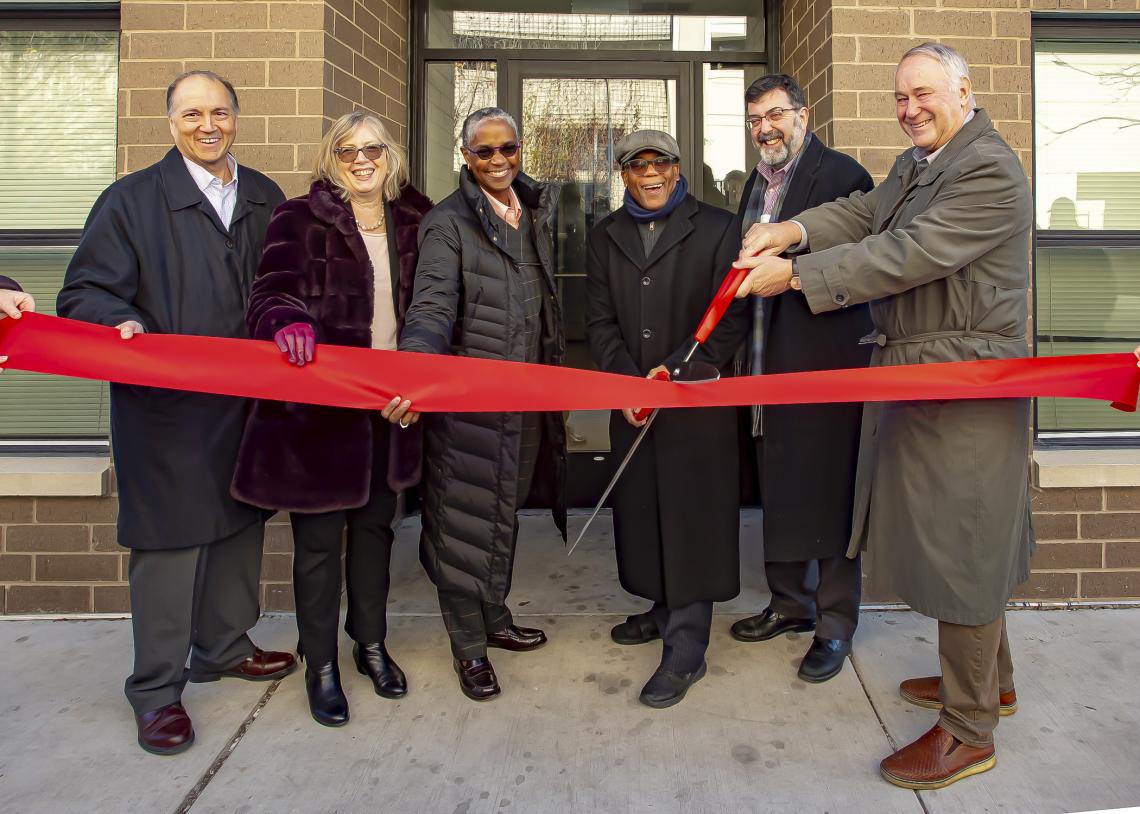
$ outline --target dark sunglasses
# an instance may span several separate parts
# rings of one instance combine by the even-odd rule
[[[353,163],[356,159],[358,153],[363,153],[366,159],[374,161],[378,160],[384,153],[387,148],[387,144],[370,144],[363,147],[358,147],[346,146],[337,148],[333,151],[335,155],[342,163],[349,164]]]
[[[474,155],[483,161],[490,160],[496,152],[501,153],[504,157],[509,158],[515,155],[521,147],[521,143],[508,143],[497,147],[483,146],[474,149],[465,147],[464,150],[468,153]]]
[[[658,174],[663,174],[673,165],[679,161],[677,159],[667,156],[660,156],[652,160],[638,159],[633,159],[624,163],[622,168],[636,175],[641,176],[646,175],[651,164]]]

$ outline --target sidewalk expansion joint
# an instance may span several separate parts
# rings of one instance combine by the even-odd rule
[[[874,714],[889,745],[893,752],[897,751],[899,747],[897,742],[889,731],[868,689],[854,657],[850,657],[849,660],[867,700]],[[914,789],[913,793],[924,814],[931,814],[919,791]]]
[[[281,683],[281,678],[273,681],[250,712],[225,744],[207,770],[189,791],[175,810],[175,814],[187,814],[201,794],[217,774],[244,737],[248,730],[259,716]]]

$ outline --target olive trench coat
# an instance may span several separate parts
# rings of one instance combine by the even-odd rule
[[[884,182],[872,191],[808,210],[796,218],[807,230],[810,253],[799,258],[797,266],[809,307],[817,314],[869,301],[876,335],[872,366],[1027,357],[1027,298],[1032,204],[1025,170],[981,109],[972,117],[924,170],[917,170],[912,149],[901,153]],[[866,405],[862,427],[849,557],[866,547],[874,580],[926,616],[961,625],[983,625],[999,617],[1014,588],[1028,577],[1033,540],[1028,489],[1029,399],[878,403]]]

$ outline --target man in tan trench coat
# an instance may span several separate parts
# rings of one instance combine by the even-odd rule
[[[801,290],[814,314],[869,302],[875,330],[872,366],[1026,357],[1027,299],[1031,202],[1026,174],[983,110],[975,108],[967,64],[954,49],[928,42],[906,53],[896,71],[896,115],[915,147],[902,152],[880,187],[802,212],[793,222],[754,226],[737,263],[754,268],[737,295],[773,296],[790,289]],[[1028,577],[1033,540],[1028,497],[1029,405],[1028,399],[880,403],[866,405],[861,436],[850,556],[868,547],[877,580],[917,611],[938,620],[941,677],[905,680],[899,689],[907,701],[942,711],[937,725],[881,763],[882,776],[896,785],[918,789],[939,788],[995,765],[993,730],[1000,714],[1012,714],[1016,706],[1003,610],[1014,588]],[[791,261],[775,255],[808,250]]]

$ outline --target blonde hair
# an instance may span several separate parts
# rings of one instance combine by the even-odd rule
[[[336,189],[344,200],[348,201],[350,194],[340,180],[339,168],[341,164],[333,151],[360,127],[366,125],[371,127],[386,146],[386,174],[381,186],[382,201],[390,201],[398,197],[403,186],[407,184],[409,179],[407,158],[404,150],[394,142],[381,120],[374,115],[365,111],[356,111],[344,115],[335,121],[324,136],[319,147],[311,181],[323,181]]]

